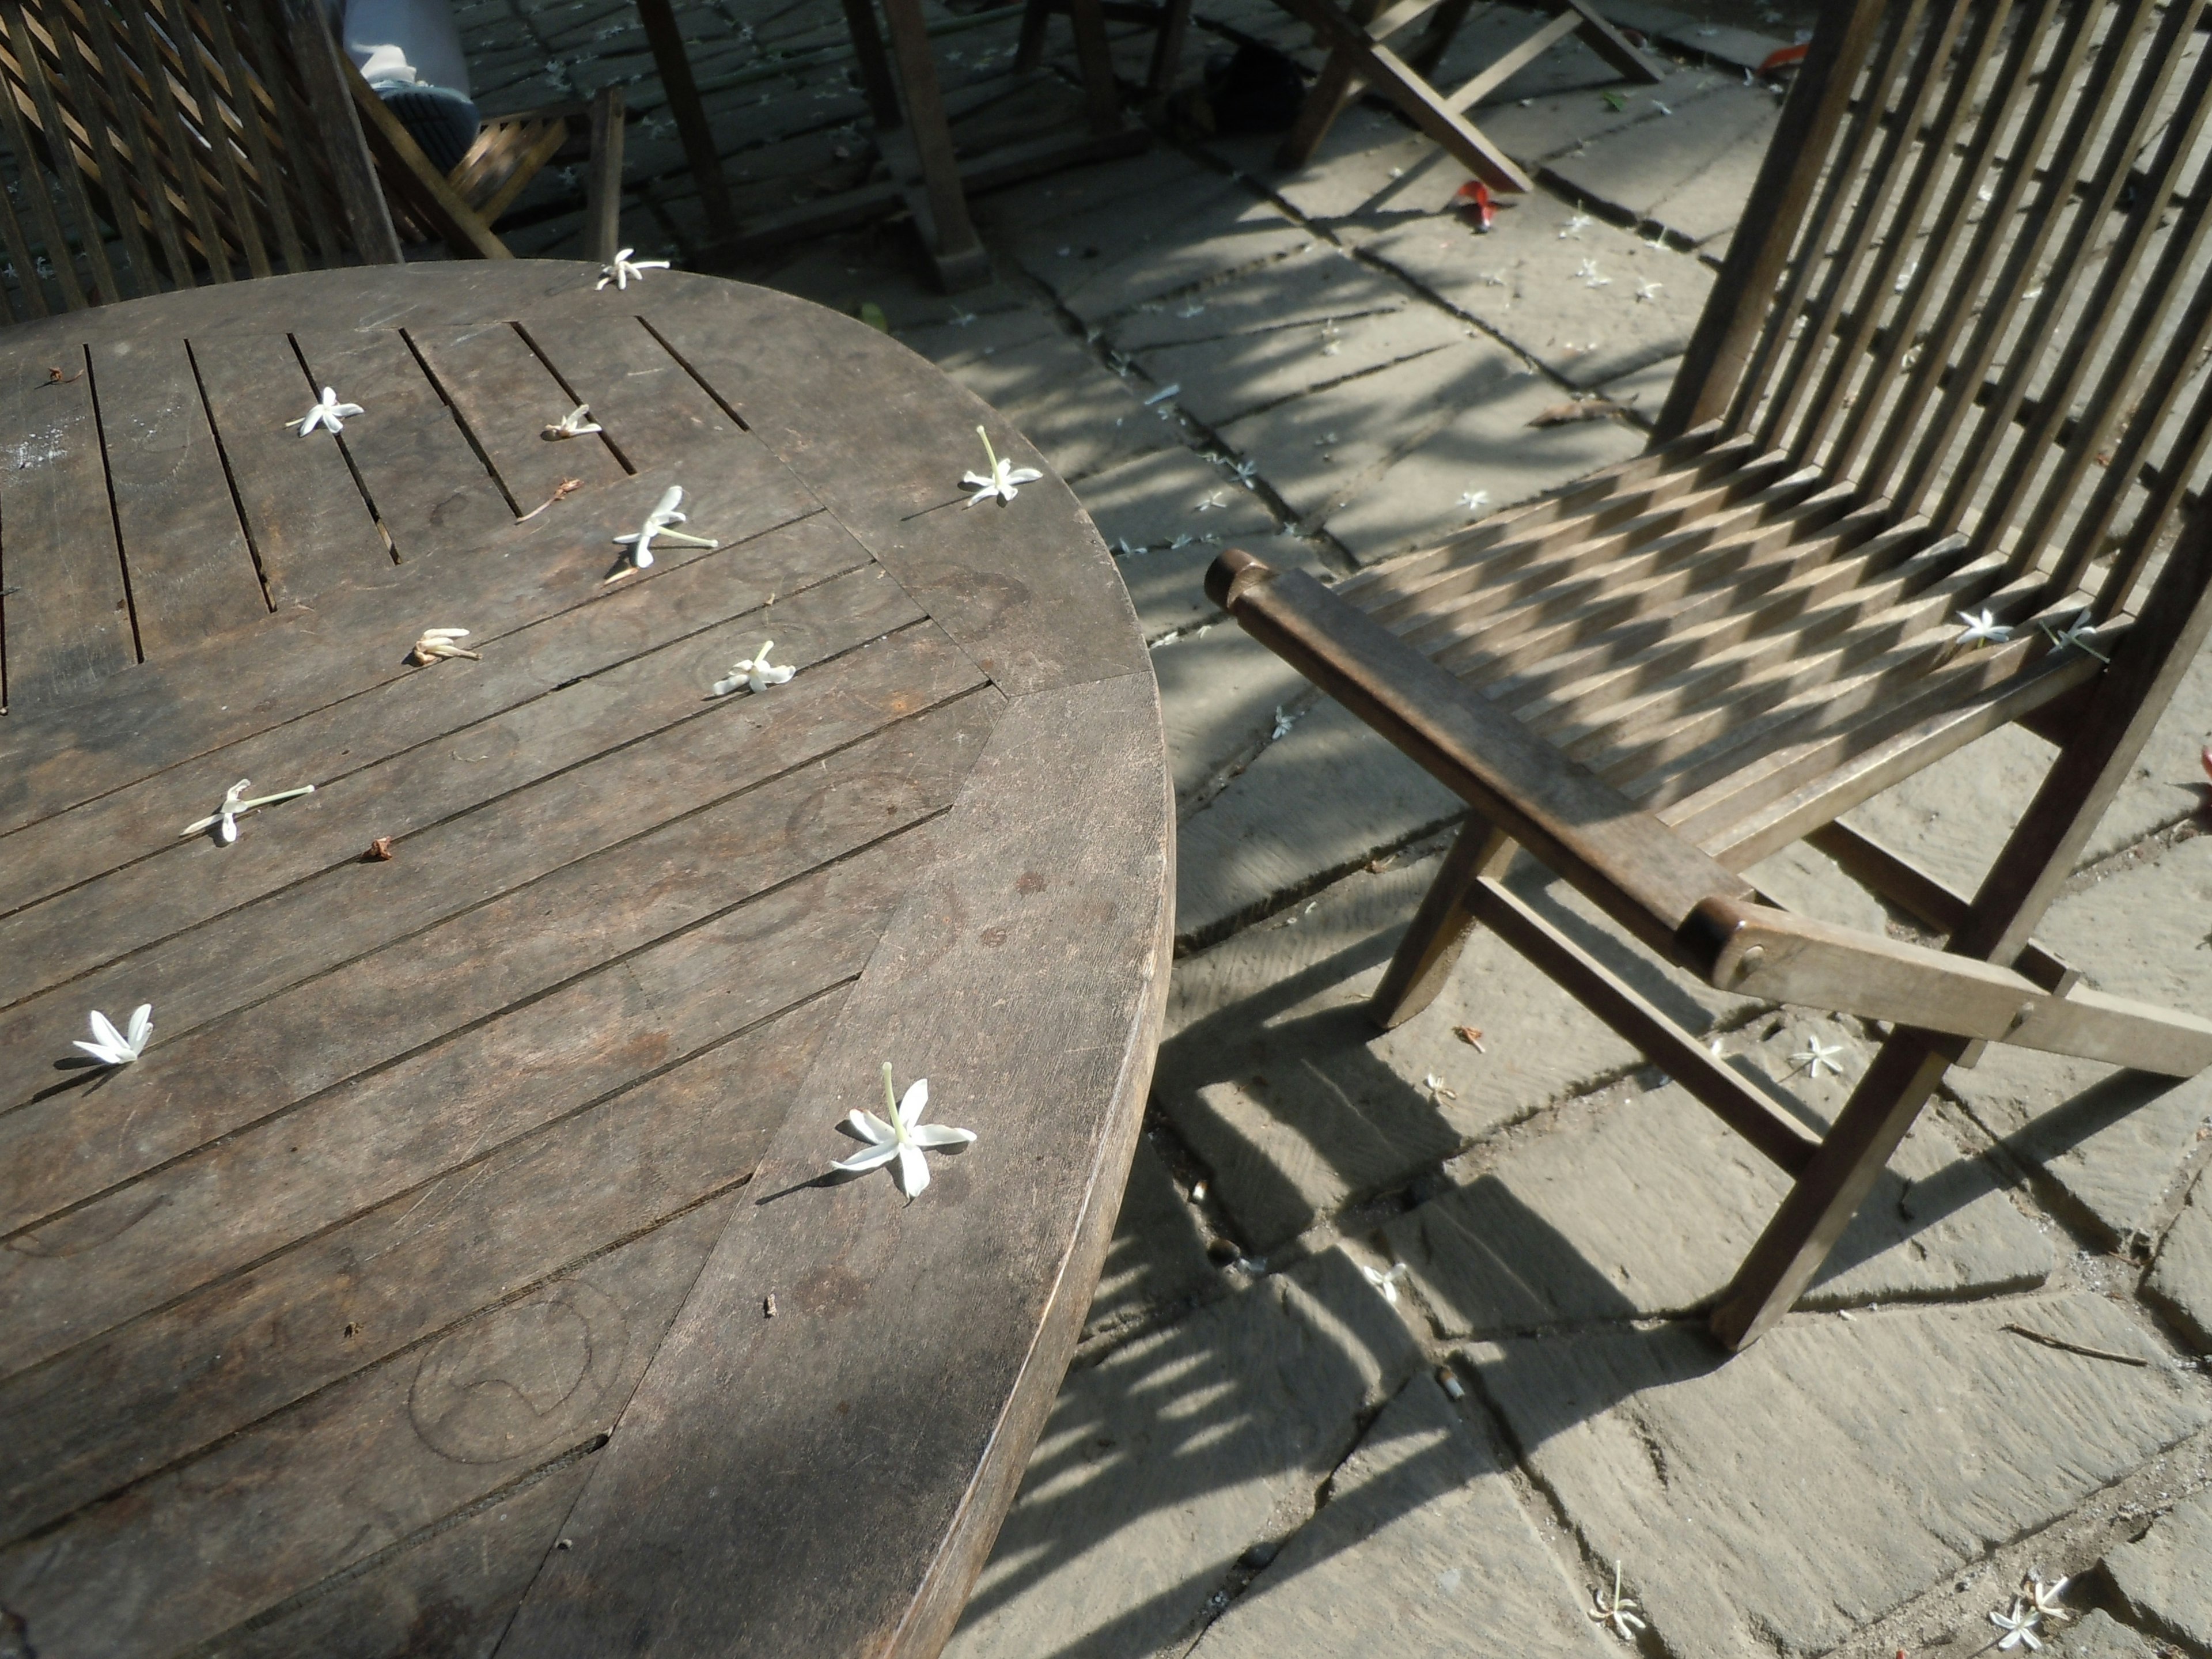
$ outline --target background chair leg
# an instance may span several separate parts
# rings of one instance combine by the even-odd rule
[[[1785,1313],[1815,1275],[1966,1040],[1900,1028],[1886,1041],[1820,1147],[1741,1267],[1708,1321],[1715,1337],[1732,1352],[1746,1348]]]
[[[1426,1007],[1433,1000],[1455,965],[1476,920],[1468,901],[1476,880],[1502,875],[1516,849],[1514,842],[1478,816],[1463,825],[1419,906],[1368,1007],[1369,1015],[1381,1029],[1392,1030]]]

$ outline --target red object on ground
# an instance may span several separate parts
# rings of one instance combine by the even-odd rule
[[[1470,179],[1461,186],[1453,198],[1454,206],[1474,222],[1478,229],[1487,233],[1495,222],[1496,204],[1485,184],[1480,179]]]
[[[1759,76],[1765,76],[1779,70],[1801,64],[1806,58],[1808,48],[1808,44],[1801,43],[1776,50],[1762,61],[1756,72]]]

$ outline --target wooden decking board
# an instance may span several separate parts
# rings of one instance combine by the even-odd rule
[[[455,550],[483,557],[490,537],[512,526],[520,508],[511,507],[500,485],[397,330],[364,335],[325,331],[303,331],[294,336],[314,387],[332,387],[341,401],[362,404],[363,415],[347,417],[341,436],[318,431],[300,441],[339,443],[351,461],[403,562]]]
[[[33,1632],[66,1630],[73,1649],[117,1659],[179,1653],[608,1434],[739,1194],[732,1193],[589,1264],[531,1297],[484,1311],[416,1352],[357,1373],[182,1468],[156,1476],[119,1499],[78,1512],[61,1526],[0,1553],[0,1599]],[[209,1572],[204,1564],[215,1548],[254,1564],[252,1573]]]
[[[270,595],[279,606],[311,600],[343,582],[375,571],[392,562],[389,549],[340,449],[320,433],[302,439],[296,426],[315,398],[288,336],[259,333],[187,343]]]
[[[1058,481],[1040,480],[1006,513],[957,505],[980,405],[880,337],[791,299],[672,272],[633,295],[596,289],[596,268],[514,262],[271,278],[19,327],[0,367],[92,351],[100,370],[54,408],[109,386],[122,549],[106,544],[118,594],[147,543],[146,654],[63,678],[0,721],[0,1607],[34,1651],[122,1658],[555,1652],[581,1633],[540,1578],[611,1452],[663,1501],[615,1508],[644,1549],[606,1607],[674,1607],[707,1578],[759,1645],[790,1624],[787,1554],[830,1559],[860,1494],[892,1546],[868,1571],[813,1586],[825,1653],[895,1627],[897,1659],[935,1652],[1008,1502],[1073,1340],[1139,1123],[1171,943],[1171,800],[1147,655],[1097,536]],[[896,1471],[823,1419],[797,1437],[805,1476],[752,1495],[793,1537],[763,1552],[694,1503],[708,1462],[744,1478],[776,1448],[701,1440],[737,1404],[701,1345],[717,1328],[742,1370],[757,1324],[789,1340],[751,1440],[793,1399],[828,1412],[855,1386],[948,1404]],[[938,1189],[902,1205],[882,1176],[824,1183],[844,1106],[877,1107],[883,1061],[933,1073],[938,1118],[981,1130],[975,1156],[935,1159]],[[777,340],[773,442],[731,412],[754,373],[699,322],[721,313]],[[616,549],[672,483],[714,551],[673,547],[610,585]],[[238,778],[318,789],[249,821],[229,848],[176,835]],[[140,1064],[106,1071],[71,1063],[90,1006],[121,1016],[151,1000],[155,1036]],[[783,1314],[727,1272],[699,1296],[698,1269],[738,1217]],[[769,692],[713,699],[708,688],[768,637],[797,678]],[[294,430],[319,384],[368,407],[340,439]],[[425,627],[466,627],[483,660],[404,665]],[[47,570],[87,556],[56,511],[15,562]],[[30,482],[107,525],[106,461],[85,484]],[[8,579],[21,484],[0,455],[0,569]],[[540,431],[581,399],[606,437],[548,443]],[[646,304],[691,338],[679,360],[637,314]],[[568,477],[581,486],[531,520],[513,510]],[[927,523],[880,508],[927,491]],[[658,1352],[688,1301],[683,1354]],[[760,1171],[781,1146],[774,1209]]]
[[[576,1110],[574,1105],[653,1043],[632,1009],[598,1048],[631,1047],[541,1109],[572,1113],[480,1152],[460,1129],[441,1131],[469,1159],[326,1230],[292,1229],[299,1240],[131,1322],[100,1334],[0,1388],[0,1418],[14,1443],[0,1450],[0,1510],[9,1541],[200,1450],[325,1387],[664,1223],[748,1176],[844,1000],[835,971],[858,972],[849,944],[833,967],[790,987],[810,999],[760,1027]],[[873,860],[868,880],[848,882],[825,895],[854,908],[822,918],[810,937],[823,943],[839,921],[879,922],[896,903],[896,878],[914,873],[912,848]],[[300,1126],[301,1165],[341,1161],[331,1130],[360,1131],[332,1113],[323,1124]],[[514,1127],[494,1120],[517,1114],[510,1098],[472,1110],[492,1137]],[[83,1410],[94,1396],[104,1401],[98,1417]],[[832,989],[809,988],[828,974]]]
[[[825,517],[817,514],[738,552],[672,567],[658,588],[617,587],[596,604],[560,611],[505,639],[464,674],[406,673],[51,816],[0,836],[0,918],[101,875],[178,849],[177,830],[207,810],[179,809],[204,794],[210,802],[240,775],[264,781],[318,760],[314,780],[325,787],[465,726],[560,693],[574,681],[603,675],[679,641],[705,654],[714,629],[778,616],[794,649],[807,641],[789,629],[813,627],[804,596],[815,586],[867,566],[865,553]],[[255,851],[258,863],[295,845],[281,837]],[[773,594],[779,609],[761,609]]]
[[[790,697],[791,713],[726,720],[726,747],[641,744],[611,759],[628,765],[601,781],[590,840],[549,851],[563,814],[579,811],[579,792],[564,788],[534,821],[511,800],[483,825],[468,823],[423,857],[343,870],[337,894],[299,888],[234,922],[216,951],[191,938],[157,949],[129,971],[106,969],[87,982],[96,1006],[125,978],[155,988],[157,1027],[164,1004],[177,1008],[162,1068],[56,1091],[0,1119],[0,1227],[10,1234],[149,1169],[589,969],[932,815],[949,801],[996,716],[996,696],[959,693],[965,662],[945,665],[951,702],[841,749],[832,745],[843,714],[848,732],[882,723],[883,696]],[[27,1004],[0,1038],[0,1067],[51,1079],[57,1049],[16,1040],[82,1008],[85,991]],[[712,800],[650,830],[651,805],[639,792],[658,786],[665,800]],[[513,885],[479,902],[468,881],[475,868],[503,861]],[[314,938],[337,905],[361,927],[343,941]],[[97,1230],[88,1212],[77,1209],[59,1227]]]
[[[714,553],[675,547],[659,554],[654,568],[610,587],[605,584],[614,535],[632,527],[645,509],[611,489],[590,504],[567,503],[515,530],[498,550],[527,556],[379,568],[307,606],[288,606],[239,635],[144,664],[96,701],[0,721],[0,830],[13,830],[337,701],[413,674],[404,653],[422,626],[477,624],[479,639],[497,642],[566,610],[611,601],[650,605],[641,595],[678,569]],[[757,538],[817,513],[817,506],[779,464],[757,448],[740,450],[701,483],[726,554],[743,559],[765,598],[785,579],[787,560],[811,570],[816,557],[793,544],[748,545]],[[643,477],[629,481],[648,506],[665,480]],[[359,634],[374,641],[333,653],[324,641]]]
[[[0,585],[9,588],[4,604],[6,684],[0,688],[0,702],[13,714],[94,687],[137,660],[133,626],[108,498],[91,390],[83,375],[84,355],[78,350],[54,365],[77,377],[65,384],[49,384],[46,362],[17,354],[0,374]]]
[[[494,466],[521,511],[528,512],[549,498],[560,483],[573,477],[586,490],[607,486],[628,477],[605,440],[598,436],[550,441],[543,437],[543,428],[568,416],[574,407],[557,380],[510,324],[493,323],[473,327],[411,330],[409,338]]]
[[[570,668],[559,642],[548,641],[520,665],[530,681],[555,690],[360,769],[315,775],[309,758],[343,753],[303,733],[280,763],[273,755],[257,774],[200,763],[176,780],[168,801],[176,821],[155,845],[160,852],[15,914],[9,933],[21,945],[0,963],[0,1007],[356,859],[368,842],[363,825],[394,840],[396,858],[415,857],[414,836],[510,793],[692,720],[714,717],[705,691],[732,660],[749,654],[772,628],[783,629],[784,662],[810,668],[924,618],[897,587],[869,566],[754,612],[591,672]],[[175,829],[210,810],[230,781],[256,775],[263,789],[316,781],[319,793],[240,830],[253,844],[225,847],[204,836],[179,841]],[[670,608],[654,619],[701,621],[706,614]],[[441,665],[432,672],[448,686],[465,673]],[[379,697],[357,714],[375,722]]]
[[[119,342],[91,349],[88,380],[98,402],[114,511],[131,580],[141,647],[148,656],[259,618],[269,608],[183,341]]]

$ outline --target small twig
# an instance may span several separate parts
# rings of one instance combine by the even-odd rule
[[[526,522],[541,514],[581,487],[581,480],[574,478],[562,480],[549,498],[536,507],[519,516],[517,522]]]
[[[2016,1322],[2007,1322],[2002,1328],[2053,1349],[2137,1367],[2148,1368],[2152,1363],[2148,1358],[2079,1344],[2038,1331]]]

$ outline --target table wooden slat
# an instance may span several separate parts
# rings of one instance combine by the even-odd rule
[[[91,383],[98,403],[114,512],[131,588],[140,647],[149,656],[261,618],[270,607],[240,519],[186,345],[182,340],[103,343],[90,349]]]
[[[346,417],[344,432],[336,440],[320,430],[303,441],[342,444],[402,562],[455,550],[479,553],[526,508],[514,508],[397,330],[362,335],[315,329],[294,336],[314,386],[334,388],[340,400],[362,405],[363,415]]]
[[[77,377],[64,384],[50,384],[46,356],[16,351],[0,364],[0,663],[4,663],[4,702],[12,714],[84,690],[137,660],[135,639],[101,455],[98,425],[82,350],[63,356],[58,367]]]
[[[460,329],[411,330],[410,337],[524,513],[546,501],[562,482],[574,477],[587,490],[620,482],[627,476],[602,436],[548,441],[542,428],[568,415],[574,407],[567,392],[514,327],[504,322]]]
[[[391,562],[391,554],[341,450],[320,432],[302,439],[297,423],[319,396],[284,334],[231,335],[201,340],[192,349],[193,359],[270,597],[278,605],[302,602]]]
[[[611,319],[594,326],[586,321],[594,311],[605,312],[593,296],[569,295],[527,325],[532,339],[559,368],[562,378],[607,428],[608,436],[631,465],[642,471],[680,459],[694,466],[704,457],[702,446],[715,439],[732,439],[744,428],[718,404],[635,314],[637,304],[618,302]],[[709,526],[702,533],[720,536],[723,531]]]

